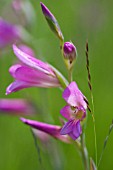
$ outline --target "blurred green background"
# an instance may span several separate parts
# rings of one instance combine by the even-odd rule
[[[90,94],[87,83],[87,76],[85,54],[85,45],[87,38],[89,43],[89,55],[94,99],[96,126],[97,138],[98,160],[102,150],[103,144],[113,118],[113,43],[113,1],[97,0],[65,0],[59,1],[43,0],[43,2],[54,14],[58,21],[65,38],[65,41],[72,41],[77,48],[78,56],[74,69],[73,78],[78,84],[81,90],[91,103]],[[37,140],[40,151],[40,155],[37,153],[32,135],[30,129],[19,120],[19,117],[1,114],[0,115],[0,170],[70,170],[74,169],[78,170],[82,170],[83,168],[81,159],[75,147],[71,145],[66,144],[52,138],[48,147],[48,148],[42,145],[38,138]],[[39,109],[43,109],[41,114],[38,110],[36,116],[30,118],[49,123],[59,124],[60,110],[64,105],[65,103],[62,97],[62,92],[57,88],[50,89],[30,88],[5,96],[5,89],[13,80],[8,71],[9,68],[16,59],[12,51],[11,47],[7,47],[5,50],[0,52],[0,98],[25,98],[32,99]],[[62,72],[67,78],[67,72],[61,56],[58,39],[53,34],[50,30],[41,12],[40,1],[36,0],[31,0],[30,2],[34,9],[35,20],[32,21],[30,26],[26,26],[26,30],[34,37],[32,41],[26,43],[33,48],[37,57],[50,63]],[[100,165],[99,170],[113,170],[113,133],[111,133]],[[22,23],[21,19],[18,19],[11,7],[11,1],[7,0],[0,0],[0,16],[13,23],[20,24]],[[88,118],[86,130],[86,142],[90,157],[91,157],[95,160],[93,124],[91,115],[88,112]],[[40,165],[39,158],[41,157],[41,163]],[[30,11],[28,13],[30,16]]]

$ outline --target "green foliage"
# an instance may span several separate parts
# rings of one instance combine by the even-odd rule
[[[42,2],[52,9],[67,40],[71,40],[77,47],[78,56],[74,72],[74,79],[78,84],[81,90],[91,103],[90,95],[87,83],[87,77],[85,55],[85,47],[86,39],[88,39],[89,45],[90,70],[91,74],[95,109],[95,116],[97,136],[97,141],[98,155],[101,154],[103,143],[107,134],[109,125],[112,119],[113,107],[112,101],[113,97],[113,37],[112,39],[113,27],[112,17],[113,15],[113,1],[97,1],[89,0],[81,1],[77,0],[65,1],[66,0],[58,1],[45,0]],[[29,128],[22,124],[19,118],[1,114],[0,117],[0,169],[3,170],[40,170],[40,163],[38,159],[34,141]],[[60,124],[58,117],[60,117],[59,111],[64,105],[64,101],[62,98],[62,93],[57,89],[42,89],[32,88],[23,90],[5,97],[5,89],[12,81],[12,77],[8,74],[8,69],[16,60],[16,58],[12,52],[11,47],[7,47],[6,51],[0,51],[0,95],[1,98],[30,98],[32,97],[35,103],[42,108],[42,113],[38,112],[36,116],[31,118],[34,119],[51,123]],[[33,36],[33,40],[29,42],[29,46],[33,47],[36,52],[36,56],[44,61],[44,60],[52,64],[64,74],[67,78],[68,76],[62,61],[62,57],[60,54],[59,43],[55,36],[53,36],[48,27],[44,21],[39,1],[32,0],[31,2],[35,10],[37,20],[32,27],[27,27],[27,31]],[[38,141],[41,154],[42,163],[45,170],[67,170],[76,169],[81,170],[83,169],[81,160],[75,147],[70,145],[62,143],[54,139],[51,139],[50,145],[46,148]],[[111,133],[102,161],[98,170],[113,170],[113,165],[112,161],[113,153],[113,135]],[[94,144],[93,125],[91,117],[91,114],[88,114],[88,120],[86,130],[86,143],[88,148],[89,154],[95,162]],[[9,15],[8,10],[10,7],[10,2],[3,1],[0,5],[0,15],[5,18],[11,20],[12,16]],[[12,22],[20,24],[16,15]]]

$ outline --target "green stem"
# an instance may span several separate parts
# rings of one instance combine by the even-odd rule
[[[70,69],[68,72],[68,78],[69,82],[72,82],[72,71]]]
[[[88,153],[85,143],[85,135],[83,132],[81,135],[81,142],[80,142],[76,140],[74,143],[79,153],[82,158],[84,167],[84,170],[89,170],[89,160]]]
[[[86,134],[82,133],[81,138],[81,153],[83,161],[84,167],[85,170],[89,170],[89,161],[87,149],[85,143],[85,135]]]
[[[93,95],[91,90],[91,95],[92,105],[93,109],[92,116],[94,127],[94,133],[95,147],[95,153],[96,161],[95,159],[96,163],[96,168],[97,166],[97,144],[96,131],[95,119],[94,112],[94,108]]]
[[[95,119],[94,110],[94,106],[93,95],[92,88],[91,77],[89,63],[89,56],[88,55],[89,51],[88,44],[88,40],[86,43],[86,65],[88,76],[88,84],[90,91],[92,106],[92,111],[91,112],[94,126],[94,133],[95,147],[95,152],[96,166],[97,168],[97,145],[96,130]]]

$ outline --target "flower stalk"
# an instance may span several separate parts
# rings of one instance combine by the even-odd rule
[[[89,162],[88,153],[85,143],[85,135],[83,132],[81,135],[81,154],[84,166],[84,168],[85,170],[89,170]]]

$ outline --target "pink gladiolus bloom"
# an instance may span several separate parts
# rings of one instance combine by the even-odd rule
[[[20,35],[19,30],[17,26],[10,23],[9,23],[1,18],[0,19],[0,48],[3,48],[10,44],[14,43],[14,42],[20,38]]]
[[[13,78],[14,77],[16,80],[11,84],[10,84],[6,90],[6,94],[8,94],[14,92],[15,92],[24,88],[33,87],[33,86],[38,87],[43,87],[47,88],[52,87],[61,87],[61,85],[53,69],[49,64],[42,62],[42,61],[35,58],[27,53],[26,53],[20,49],[15,45],[13,45],[13,49],[15,54],[19,60],[24,64],[17,64],[10,67],[9,71]]]
[[[38,122],[40,121],[31,120],[23,118],[21,118],[21,121],[26,124],[32,127],[33,128],[45,133],[52,136],[53,137],[67,143],[70,143],[70,141],[67,135],[64,136],[60,135],[61,127],[56,125],[51,125],[46,123]]]
[[[78,88],[77,84],[75,82],[71,82],[67,88],[65,89],[63,93],[63,97],[67,103],[67,105],[63,108],[61,109],[60,113],[61,113],[63,117],[65,117],[68,121],[63,127],[61,130],[60,134],[62,135],[66,135],[67,134],[74,140],[75,140],[81,135],[82,131],[82,129],[80,123],[86,116],[86,113],[87,105],[85,101],[85,97]]]
[[[11,114],[16,115],[31,115],[35,113],[35,109],[32,104],[32,103],[24,99],[0,99],[0,112],[3,113]]]

